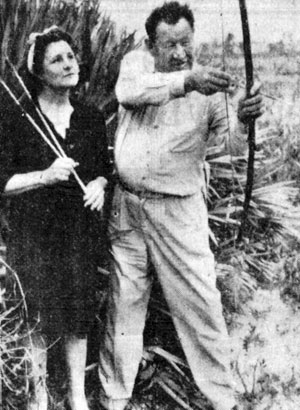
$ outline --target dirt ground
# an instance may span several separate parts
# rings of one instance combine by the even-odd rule
[[[295,410],[300,408],[300,305],[290,300],[281,300],[280,291],[276,290],[258,290],[255,294],[254,299],[247,305],[244,315],[236,317],[234,326],[230,333],[232,338],[232,362],[238,391],[241,395],[242,401],[246,409],[249,402],[253,410]]]

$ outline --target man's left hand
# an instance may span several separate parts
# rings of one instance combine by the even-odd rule
[[[251,89],[250,93],[250,97],[245,96],[240,99],[238,103],[238,120],[245,124],[249,123],[253,119],[260,117],[263,113],[263,99],[261,93],[260,94],[261,84],[256,82]]]

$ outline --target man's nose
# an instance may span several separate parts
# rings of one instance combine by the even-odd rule
[[[174,58],[180,59],[184,59],[186,55],[186,52],[184,47],[179,43],[177,43],[173,53]]]

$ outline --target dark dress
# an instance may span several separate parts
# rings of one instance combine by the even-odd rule
[[[95,317],[95,294],[98,282],[97,265],[102,256],[103,234],[103,221],[99,212],[84,207],[83,192],[72,175],[69,181],[28,191],[14,196],[9,197],[8,216],[9,233],[7,243],[7,261],[16,270],[25,293],[28,307],[30,324],[38,326],[51,339],[67,334],[85,337]],[[74,109],[65,140],[56,134],[66,154],[80,164],[75,170],[85,184],[99,176],[109,177],[109,162],[104,119],[98,111],[71,101]],[[3,192],[6,183],[13,175],[46,169],[52,164],[56,156],[31,125],[19,112],[15,111],[2,123],[1,132],[0,161],[0,188]],[[45,131],[41,122],[28,106],[28,111]]]

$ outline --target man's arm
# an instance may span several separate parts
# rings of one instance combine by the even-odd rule
[[[116,93],[119,103],[129,110],[137,106],[150,105],[161,105],[165,104],[172,99],[185,95],[184,84],[185,72],[181,71],[169,73],[165,73],[155,72],[154,60],[150,53],[140,50],[129,53],[125,56],[121,64],[120,72],[116,87]]]
[[[155,72],[155,63],[154,59],[149,52],[141,50],[136,50],[126,55],[121,64],[120,72],[116,88],[116,94],[119,102],[127,109],[131,109],[138,106],[149,105],[163,105],[175,98],[182,97],[187,93],[195,91],[205,95],[210,95],[221,91],[225,91],[230,83],[231,78],[228,74],[218,70],[196,66],[190,70],[185,70],[173,72]]]

